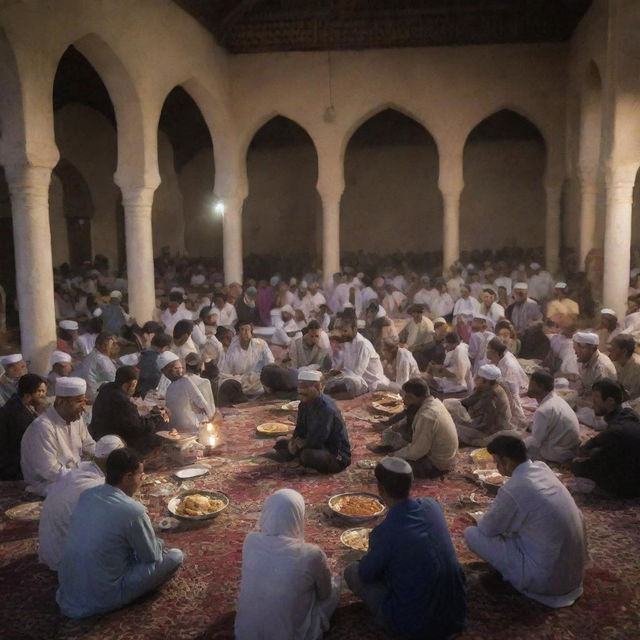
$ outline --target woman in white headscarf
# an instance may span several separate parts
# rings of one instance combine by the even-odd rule
[[[319,640],[329,628],[329,620],[337,605],[340,592],[340,579],[332,579],[325,554],[318,546],[304,542],[304,498],[292,489],[280,489],[266,499],[261,515],[258,530],[247,535],[243,548],[242,575],[235,624],[235,632],[237,640]]]

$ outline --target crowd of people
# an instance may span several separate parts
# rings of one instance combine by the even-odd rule
[[[380,436],[372,451],[384,455],[375,470],[379,493],[389,512],[371,534],[369,552],[344,572],[346,583],[367,605],[376,623],[399,637],[448,637],[464,628],[466,617],[464,580],[439,503],[410,497],[413,478],[439,478],[454,470],[460,446],[486,447],[501,474],[509,478],[478,525],[465,531],[466,544],[522,594],[551,607],[570,606],[580,595],[587,554],[583,518],[571,495],[548,465],[562,464],[576,476],[576,489],[623,498],[640,496],[640,418],[633,408],[640,403],[640,294],[637,271],[632,272],[627,315],[619,318],[613,309],[597,308],[584,274],[556,280],[537,262],[522,263],[507,254],[451,266],[447,279],[413,271],[409,262],[396,260],[391,267],[371,265],[363,254],[326,282],[318,271],[299,269],[291,276],[224,284],[223,275],[205,261],[157,259],[155,317],[137,320],[127,312],[127,280],[110,278],[101,263],[75,274],[65,269],[56,272],[57,343],[46,378],[31,373],[20,352],[0,357],[0,479],[25,481],[30,492],[45,499],[40,526],[40,560],[59,574],[58,604],[65,615],[82,617],[117,609],[161,584],[177,570],[184,558],[178,549],[163,550],[144,508],[134,497],[140,486],[145,456],[159,447],[158,429],[198,435],[204,424],[225,429],[219,408],[268,395],[301,400],[292,437],[278,439],[267,457],[282,463],[295,460],[313,472],[339,474],[351,464],[350,433],[337,402],[371,393],[401,394],[404,410],[371,426]],[[236,625],[238,638],[319,638],[326,629],[340,593],[340,581],[332,577],[323,551],[304,542],[304,498],[285,488],[266,499],[258,529],[245,540]],[[600,432],[585,440],[581,424]]]

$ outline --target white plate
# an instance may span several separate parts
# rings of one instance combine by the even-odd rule
[[[345,546],[351,549],[361,552],[366,553],[368,550],[368,539],[372,528],[355,528],[353,529],[349,529],[343,532],[340,538],[341,543]],[[361,540],[366,537],[366,543],[367,549],[361,549],[357,548],[349,538],[354,535]]]
[[[181,469],[175,472],[175,476],[181,479],[189,479],[203,476],[209,473],[209,469],[202,467],[186,467],[188,468]]]
[[[298,410],[300,404],[300,400],[294,400],[282,405],[281,409],[287,411],[294,411]]]

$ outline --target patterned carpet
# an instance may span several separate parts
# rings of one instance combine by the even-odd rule
[[[374,457],[364,446],[378,438],[369,427],[366,399],[342,403],[352,442],[354,463],[347,471],[332,477],[307,474],[293,464],[279,466],[256,455],[269,449],[273,440],[256,437],[255,426],[263,422],[295,417],[278,409],[283,402],[266,402],[227,411],[223,431],[225,442],[208,461],[212,466],[209,476],[183,483],[183,488],[218,489],[228,494],[232,504],[216,519],[196,526],[189,523],[162,535],[166,546],[182,548],[186,557],[184,567],[164,588],[119,612],[80,621],[65,619],[55,604],[56,575],[37,563],[37,525],[0,518],[0,637],[4,640],[76,640],[165,640],[214,640],[233,637],[233,614],[239,581],[243,538],[255,525],[264,498],[277,488],[290,487],[302,492],[307,504],[306,540],[323,546],[336,573],[357,556],[340,544],[340,533],[349,526],[336,521],[327,511],[326,502],[331,495],[348,490],[376,491],[372,470],[358,468],[356,461]],[[447,519],[459,557],[467,572],[469,592],[469,626],[461,639],[556,640],[593,638],[624,639],[640,637],[640,520],[639,501],[614,501],[585,496],[577,498],[587,520],[592,563],[586,573],[583,597],[571,608],[553,611],[513,593],[497,594],[484,586],[485,567],[464,545],[461,532],[473,522],[468,514],[474,506],[463,506],[459,498],[479,489],[468,476],[473,466],[467,451],[460,451],[458,469],[443,481],[417,481],[414,495],[435,497],[444,505]],[[374,639],[386,637],[370,625],[362,606],[344,591],[328,639]],[[165,485],[145,484],[141,497],[155,523],[166,514],[167,496],[153,496]],[[6,483],[0,485],[0,511],[19,503],[23,487]],[[177,490],[165,468],[150,474],[151,480],[168,480],[172,492]],[[162,464],[162,456],[151,463]]]

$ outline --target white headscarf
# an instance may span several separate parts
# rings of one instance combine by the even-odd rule
[[[304,522],[305,506],[303,496],[293,489],[280,489],[267,498],[263,507],[259,522],[259,529],[262,534],[268,536],[281,536],[304,541]]]

